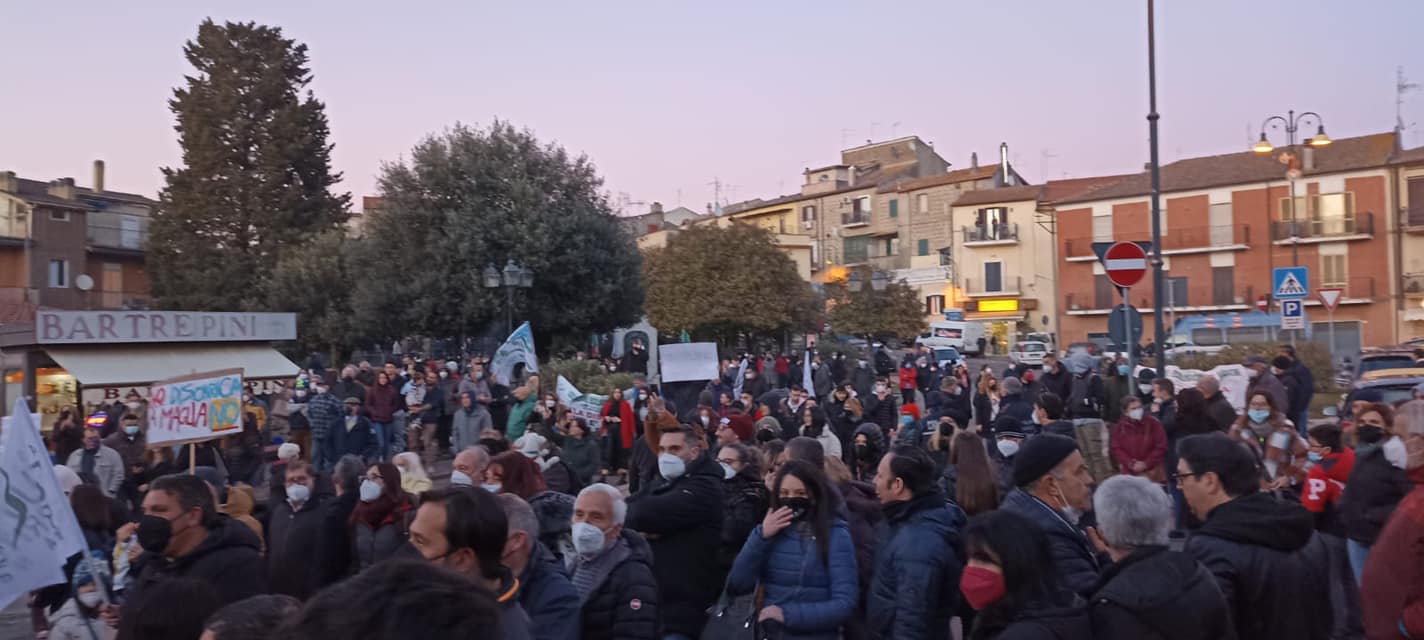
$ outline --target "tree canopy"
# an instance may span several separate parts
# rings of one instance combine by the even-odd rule
[[[341,230],[333,230],[318,236],[305,251],[286,252],[278,262],[268,286],[269,307],[297,313],[299,344],[307,350],[339,353],[351,349],[357,341],[350,303],[350,289],[352,280],[351,249],[354,242]]]
[[[651,250],[644,259],[643,278],[649,322],[661,332],[676,335],[684,330],[699,338],[712,338],[729,344],[740,334],[768,334],[811,328],[819,311],[819,301],[808,283],[801,279],[792,260],[779,249],[769,231],[742,223],[723,227],[699,224],[671,235],[665,248]]]
[[[408,159],[384,165],[378,183],[383,205],[363,221],[363,237],[357,248],[351,304],[361,335],[382,339],[411,335],[482,335],[494,326],[502,333],[506,292],[481,286],[485,266],[501,268],[511,259],[535,272],[534,287],[514,292],[515,318],[529,320],[541,345],[555,337],[588,335],[631,324],[642,316],[642,294],[637,282],[641,257],[631,236],[619,225],[600,189],[603,182],[586,156],[573,157],[557,145],[540,143],[531,132],[498,120],[485,130],[459,124],[414,146]]]
[[[199,27],[197,38],[185,44],[184,55],[194,70],[170,101],[182,152],[182,167],[163,169],[166,183],[152,221],[148,265],[154,294],[165,308],[231,310],[268,308],[267,286],[283,253],[307,246],[319,233],[341,227],[348,217],[349,195],[330,192],[341,177],[330,168],[329,128],[322,103],[304,88],[312,81],[306,46],[283,37],[281,29],[249,23],[216,24],[206,19]]]
[[[903,282],[893,280],[887,283],[883,291],[876,291],[871,284],[872,273],[866,269],[858,272],[862,284],[859,291],[852,291],[847,281],[841,280],[825,284],[825,292],[829,305],[828,318],[834,333],[864,336],[886,336],[911,337],[923,331],[925,326],[923,305],[916,290]]]

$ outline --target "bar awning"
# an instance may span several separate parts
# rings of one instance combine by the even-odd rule
[[[1012,311],[1010,312],[965,312],[965,319],[971,321],[1017,321],[1021,322],[1026,320],[1026,311]]]
[[[129,345],[107,345],[100,347],[49,347],[44,350],[58,365],[66,370],[83,386],[147,385],[153,382],[187,374],[231,368],[243,368],[245,379],[295,378],[300,368],[271,347],[258,344],[226,345],[206,343],[201,344]]]

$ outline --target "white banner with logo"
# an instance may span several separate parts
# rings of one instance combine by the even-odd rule
[[[511,384],[511,377],[516,364],[523,363],[527,372],[538,372],[538,363],[531,329],[528,322],[523,322],[497,350],[491,361],[490,369],[495,379],[499,384],[507,386]]]
[[[556,394],[559,401],[570,409],[572,417],[583,419],[592,432],[602,432],[601,415],[602,406],[608,401],[608,396],[582,393],[569,381],[562,376],[558,376],[556,386]]]
[[[1218,366],[1208,371],[1192,369],[1184,369],[1169,365],[1166,369],[1166,378],[1171,381],[1177,391],[1196,386],[1197,382],[1203,375],[1212,374],[1220,381],[1220,391],[1239,413],[1245,410],[1246,402],[1246,390],[1250,382],[1245,367],[1239,364]]]
[[[0,527],[0,608],[5,608],[17,598],[32,590],[65,581],[64,567],[66,559],[85,548],[84,537],[67,498],[60,488],[47,450],[40,434],[40,426],[24,401],[17,399],[0,440],[4,448],[0,456]]]

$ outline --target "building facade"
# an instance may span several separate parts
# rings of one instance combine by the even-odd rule
[[[1182,160],[1161,167],[1162,245],[1165,276],[1164,291],[1167,325],[1186,315],[1214,313],[1255,314],[1257,300],[1270,296],[1271,273],[1275,267],[1307,266],[1311,291],[1338,287],[1344,291],[1335,314],[1337,353],[1354,353],[1362,345],[1392,344],[1398,340],[1396,281],[1390,274],[1395,250],[1392,238],[1397,200],[1391,189],[1396,136],[1388,133],[1337,140],[1326,148],[1295,148],[1264,156],[1248,152]],[[1107,336],[1107,317],[1121,299],[1092,250],[1095,242],[1150,241],[1150,177],[1144,172],[1056,202],[1058,289],[1062,297],[1059,325],[1064,343]],[[1150,274],[1128,296],[1150,327],[1153,293]],[[1314,339],[1327,343],[1326,314],[1314,296],[1305,303]],[[1300,172],[1292,186],[1279,153],[1290,153]]]
[[[104,183],[104,163],[95,161],[92,188],[77,187],[73,178],[63,178],[46,183],[22,178],[9,171],[0,172],[0,324],[29,321],[37,309],[147,309],[150,302],[149,280],[145,265],[150,219],[157,202],[140,195],[106,190]]]
[[[1397,229],[1395,235],[1397,286],[1401,294],[1397,301],[1398,334],[1400,341],[1424,337],[1424,147],[1401,152],[1396,157],[1395,174],[1392,187],[1398,204]]]

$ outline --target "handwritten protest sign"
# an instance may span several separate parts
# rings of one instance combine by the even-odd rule
[[[1245,393],[1250,381],[1244,366],[1236,364],[1218,366],[1208,371],[1185,369],[1169,365],[1166,369],[1166,378],[1171,381],[1177,391],[1196,386],[1198,380],[1205,374],[1212,374],[1219,380],[1221,393],[1238,412],[1244,411],[1246,403]]]
[[[0,608],[4,608],[26,592],[65,580],[64,567],[67,558],[85,548],[84,537],[68,500],[60,488],[39,429],[40,425],[22,399],[17,398],[3,434],[3,451],[0,455],[0,506]]]
[[[556,393],[560,402],[570,409],[570,414],[575,418],[580,418],[585,421],[592,432],[601,432],[601,410],[608,397],[602,395],[581,393],[574,385],[561,375],[557,378]]]
[[[148,446],[179,444],[206,440],[240,431],[242,424],[242,369],[234,369],[188,375],[154,383],[150,388],[147,439]]]

